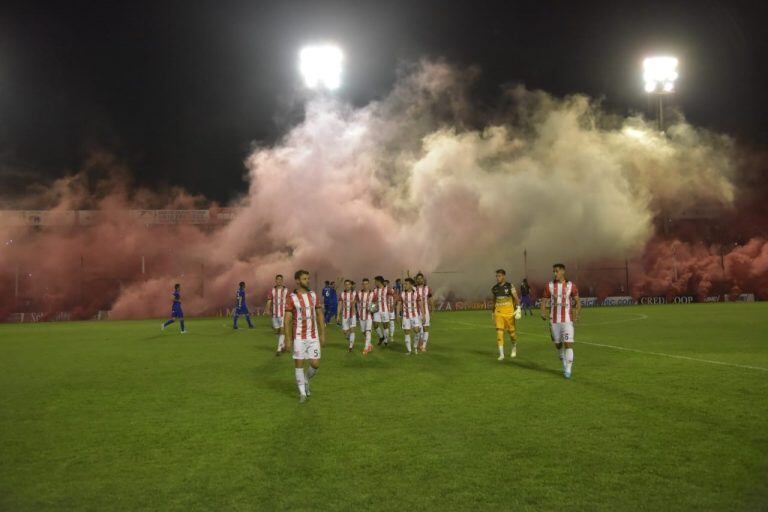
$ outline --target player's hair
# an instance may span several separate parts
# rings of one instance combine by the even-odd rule
[[[556,263],[554,264],[553,265],[553,269],[559,269],[566,270],[566,266],[562,263]]]
[[[384,284],[388,284],[391,282],[388,280],[384,280]]]
[[[378,282],[384,283],[384,279],[383,276],[379,275],[377,276],[375,276],[374,280]]]
[[[277,279],[278,278],[283,278],[283,275],[281,274],[276,274],[275,278]]]
[[[242,280],[239,284],[239,288],[240,286],[241,288],[245,286],[245,282],[243,281]]]
[[[348,283],[352,284],[352,281],[349,279],[345,279],[344,282],[345,284]]]
[[[304,275],[309,275],[309,272],[305,270],[300,270],[302,269],[295,271],[294,277],[297,281],[298,280]]]
[[[369,282],[369,279],[366,277],[362,279],[362,282]]]
[[[418,272],[415,276],[417,279],[419,276],[423,278],[424,276],[425,275],[421,272]]]
[[[174,285],[174,289],[178,288],[181,286],[179,285],[181,284],[177,283],[175,284]]]
[[[325,286],[329,286],[330,285],[330,281],[326,280],[324,283]]]
[[[353,286],[356,284],[355,281],[351,280],[348,280],[351,284]]]
[[[399,278],[398,277],[395,281],[396,283],[401,282],[401,279]]]
[[[415,285],[415,280],[413,278],[409,277],[405,279],[405,282],[409,283],[413,285]]]
[[[504,269],[497,269],[496,272],[498,274],[506,275],[506,273]]]

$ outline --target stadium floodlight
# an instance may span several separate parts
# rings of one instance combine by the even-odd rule
[[[679,76],[677,71],[678,59],[670,56],[656,56],[644,59],[643,64],[643,72],[644,88],[647,93],[656,95],[658,99],[658,123],[660,131],[664,131],[663,112],[663,96],[675,92],[675,82]]]
[[[324,45],[315,45],[304,47],[299,54],[299,69],[304,80],[306,87],[313,89],[317,89],[324,88],[330,90],[334,90],[340,87],[341,83],[341,79],[343,56],[341,49],[334,45],[328,44]]]
[[[651,93],[670,93],[674,91],[674,83],[678,77],[677,67],[678,65],[678,59],[674,57],[663,56],[657,57],[648,57],[643,62],[643,77],[645,84],[645,91]]]

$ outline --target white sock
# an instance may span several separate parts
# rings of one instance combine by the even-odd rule
[[[505,347],[501,346],[499,348],[498,346],[500,356],[503,357],[504,357],[504,348]]]
[[[285,335],[283,334],[279,334],[278,337],[278,350],[282,350],[283,349],[285,345],[284,343],[285,339]]]
[[[410,353],[412,351],[411,344],[411,338],[410,334],[405,334],[405,342],[407,350]]]
[[[305,378],[304,369],[302,368],[295,368],[295,375],[297,386],[301,395],[306,396]]]
[[[308,379],[312,379],[318,371],[318,368],[317,368],[310,366],[307,371]]]
[[[390,320],[389,325],[389,331],[390,337],[392,337],[394,336],[395,328],[395,322],[394,320]]]
[[[354,330],[349,333],[348,340],[349,338],[349,347],[350,349],[353,348],[355,336]]]
[[[565,356],[565,350],[564,348],[560,348],[559,350],[558,348],[558,354],[561,361],[561,364],[563,367],[564,370],[565,368],[566,361]]]
[[[423,334],[423,346],[426,348],[428,342],[429,336],[429,332],[427,331],[426,330]]]
[[[365,348],[369,348],[371,345],[371,331],[365,331]]]
[[[574,353],[572,348],[568,348],[565,350],[566,360],[566,372],[571,372],[574,358]]]

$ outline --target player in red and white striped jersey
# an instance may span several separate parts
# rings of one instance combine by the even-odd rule
[[[415,278],[416,286],[416,290],[419,295],[421,303],[421,313],[422,329],[420,335],[419,343],[422,353],[426,351],[429,339],[430,317],[430,311],[433,307],[433,302],[431,290],[427,284],[423,273],[419,272]]]
[[[558,263],[553,266],[554,279],[545,287],[541,302],[541,316],[543,320],[550,320],[550,327],[552,339],[557,349],[563,368],[565,378],[571,379],[574,356],[573,350],[574,338],[574,322],[579,320],[581,309],[581,305],[576,284],[566,279],[566,269],[564,264]],[[545,309],[549,304],[549,312]],[[571,306],[575,302],[575,309]]]
[[[377,306],[377,310],[374,314],[373,321],[379,340],[377,344],[387,346],[389,341],[388,337],[389,317],[390,310],[388,301],[387,290],[384,283],[384,278],[380,275],[375,277],[375,302]]]
[[[265,313],[271,314],[271,320],[272,326],[278,339],[278,344],[276,354],[278,356],[285,351],[285,338],[284,321],[286,302],[288,294],[288,290],[283,284],[283,277],[280,273],[275,276],[275,286],[268,292]]]
[[[355,334],[354,329],[356,325],[357,314],[356,310],[357,306],[357,293],[354,289],[354,282],[347,278],[344,282],[344,289],[339,296],[339,300],[337,318],[337,322],[341,323],[344,334],[348,342],[348,351],[352,352],[354,344],[354,340]]]
[[[405,342],[408,354],[418,353],[418,347],[414,345],[414,349],[412,352],[411,337],[412,330],[417,333],[417,338],[421,328],[421,321],[420,317],[421,305],[421,301],[417,291],[415,289],[415,282],[411,277],[405,279],[404,290],[399,294],[397,306],[401,314],[402,322],[402,328],[404,332]]]
[[[317,294],[309,288],[309,272],[302,270],[295,272],[295,277],[298,288],[288,296],[285,311],[285,322],[288,335],[286,349],[293,352],[296,381],[300,395],[300,402],[305,402],[310,393],[310,381],[318,371],[321,354],[321,348],[325,343],[325,326],[323,314],[323,305],[318,300]],[[306,374],[304,372],[304,362],[307,358],[311,362]]]
[[[390,286],[390,280],[385,280],[384,282],[387,293],[387,299],[389,311],[389,339],[392,340],[394,339],[395,327],[396,307],[395,309],[396,299],[395,292]]]
[[[373,315],[370,310],[370,306],[375,302],[374,291],[370,289],[370,282],[368,278],[362,278],[362,289],[357,293],[358,316],[360,328],[364,335],[365,339],[365,346],[363,352],[364,356],[372,350],[371,337],[371,333],[373,322]]]

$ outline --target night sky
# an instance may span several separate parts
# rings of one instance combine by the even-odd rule
[[[607,109],[620,114],[649,110],[641,85],[641,58],[656,51],[678,55],[682,73],[674,100],[692,123],[732,135],[747,145],[768,145],[768,79],[768,9],[755,2],[711,1],[681,2],[501,2],[401,1],[357,2],[297,1],[250,2],[221,0],[214,2],[27,2],[0,7],[0,189],[6,193],[73,172],[94,149],[108,150],[131,167],[139,185],[159,188],[171,183],[219,201],[227,201],[245,191],[243,160],[253,143],[271,144],[296,120],[297,52],[304,43],[334,39],[345,52],[344,84],[338,95],[359,106],[388,93],[395,79],[398,63],[440,56],[460,66],[476,65],[483,71],[475,90],[477,103],[492,102],[503,85],[521,83],[559,95],[580,92],[602,98]]]

